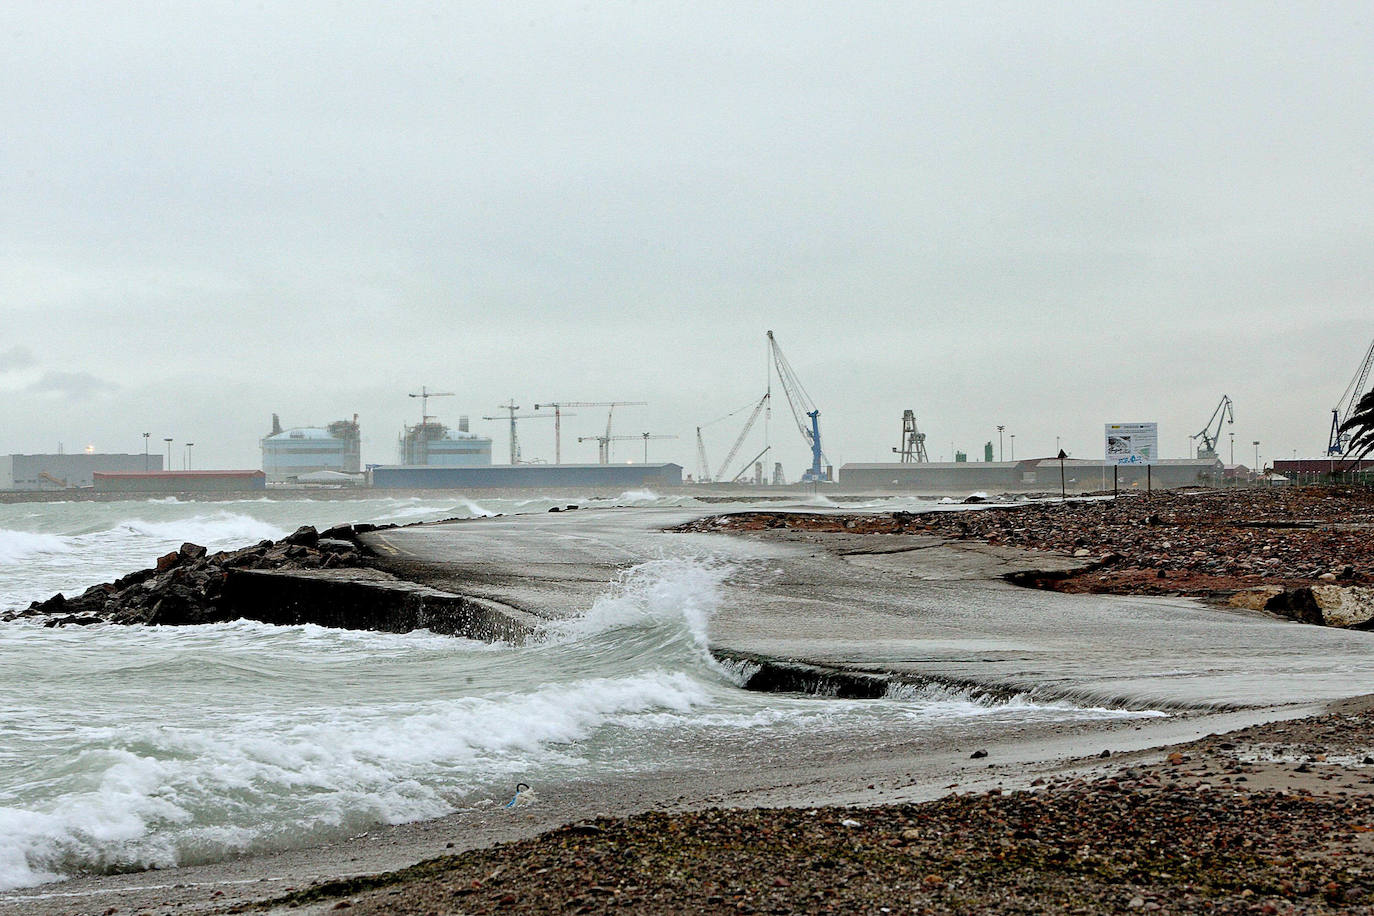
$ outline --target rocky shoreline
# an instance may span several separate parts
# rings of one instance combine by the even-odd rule
[[[162,625],[184,625],[218,623],[233,619],[238,615],[223,606],[222,600],[229,577],[235,570],[295,570],[343,568],[363,566],[363,552],[357,538],[360,534],[386,526],[360,525],[335,526],[322,533],[307,525],[278,541],[265,540],[249,547],[210,554],[204,546],[188,543],[157,559],[155,566],[133,572],[114,581],[95,585],[71,599],[60,593],[20,611],[0,616],[0,623],[27,618],[45,618],[45,627],[84,626],[99,623]]]
[[[1306,487],[1132,494],[1109,500],[1041,501],[969,512],[851,514],[756,512],[727,515],[692,522],[679,530],[705,532],[767,532],[773,530],[931,536],[1060,553],[1085,561],[1078,572],[1015,577],[1018,584],[1066,592],[1199,597],[1241,608],[1264,610],[1307,623],[1374,629],[1374,492],[1358,488]]]

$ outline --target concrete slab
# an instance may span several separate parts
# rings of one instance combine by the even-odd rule
[[[479,596],[547,620],[584,613],[624,570],[639,563],[668,556],[714,557],[733,566],[710,624],[710,646],[722,655],[794,662],[845,672],[877,673],[915,682],[931,679],[1096,703],[1191,708],[1220,708],[1329,700],[1359,694],[1374,678],[1374,635],[1293,624],[1252,612],[1218,610],[1188,599],[1070,595],[1019,588],[999,578],[1009,572],[1066,567],[1073,558],[972,545],[931,543],[927,536],[890,535],[879,541],[804,533],[764,532],[757,536],[667,533],[663,530],[704,514],[700,510],[604,509],[397,529],[364,536],[387,570],[457,594]]]

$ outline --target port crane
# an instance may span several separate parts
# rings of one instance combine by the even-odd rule
[[[900,463],[928,463],[929,459],[925,444],[926,434],[918,431],[914,410],[906,409],[903,414],[902,421],[902,431],[901,446],[893,448],[893,452],[900,454]]]
[[[521,455],[517,431],[517,419],[547,419],[551,415],[545,414],[517,414],[516,411],[520,409],[519,405],[515,405],[513,397],[508,404],[498,405],[498,409],[508,411],[508,417],[494,416],[482,416],[483,420],[497,420],[508,419],[510,426],[510,464],[515,465],[521,463]]]
[[[408,396],[412,398],[420,398],[422,401],[422,415],[421,426],[427,423],[434,418],[429,415],[427,406],[429,398],[440,397],[454,396],[454,392],[436,392],[428,390],[426,386],[422,386],[421,393],[410,393]],[[279,426],[274,413],[274,430]]]
[[[1191,440],[1202,440],[1201,445],[1197,448],[1196,457],[1200,459],[1213,459],[1217,458],[1220,436],[1223,423],[1234,424],[1233,401],[1223,393],[1221,400],[1204,426],[1199,432],[1190,436]],[[1215,423],[1215,430],[1211,429]]]
[[[608,408],[607,436],[610,436],[611,416],[615,407],[620,406],[646,406],[647,402],[614,401],[616,402],[550,402],[533,405],[536,411],[546,408],[553,408],[555,424],[555,464],[561,464],[561,423],[562,409],[569,407],[604,407]],[[608,460],[602,460],[602,464],[608,463]]]
[[[825,479],[822,465],[823,455],[819,425],[819,410],[809,396],[776,342],[773,332],[769,330],[767,335],[772,361],[795,421],[803,438],[811,449],[812,457],[811,467],[803,473],[802,482],[818,482]]]
[[[1374,342],[1371,343],[1356,372],[1337,405],[1331,412],[1331,425],[1328,442],[1327,455],[1332,456],[1344,456],[1349,449],[1351,444],[1351,432],[1341,430],[1342,425],[1347,421],[1365,392],[1374,364]]]

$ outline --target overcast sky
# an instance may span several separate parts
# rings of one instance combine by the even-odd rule
[[[694,3],[9,2],[0,18],[0,453],[82,449],[141,452],[142,432],[195,444],[196,467],[256,467],[273,411],[290,427],[360,414],[366,462],[393,462],[401,424],[418,420],[420,385],[458,393],[430,405],[444,422],[468,413],[506,455],[506,424],[476,420],[504,401],[648,400],[617,417],[616,433],[678,434],[649,453],[696,469],[694,427],[758,398],[764,388],[765,331],[771,328],[820,410],[824,450],[834,463],[891,459],[903,409],[914,408],[934,460],[1016,433],[1016,458],[1053,454],[1057,436],[1075,456],[1101,456],[1104,421],[1158,420],[1164,457],[1182,457],[1224,392],[1236,401],[1236,459],[1323,453],[1330,414],[1374,335],[1374,15],[1364,3]],[[594,461],[603,410],[564,419],[564,459]],[[772,417],[776,457],[794,479],[810,458],[784,407]],[[524,457],[553,460],[551,421],[523,423]],[[744,415],[706,428],[711,462],[722,460]],[[619,460],[643,457],[639,444],[616,444]]]

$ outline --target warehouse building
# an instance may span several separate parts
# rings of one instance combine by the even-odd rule
[[[266,476],[262,470],[194,470],[190,471],[168,471],[113,473],[94,473],[94,488],[98,493],[162,494],[238,493],[265,490]]]
[[[81,487],[92,487],[95,472],[127,472],[163,469],[163,457],[158,455],[80,452],[73,454],[13,454],[0,457],[0,490],[58,490]]]
[[[1011,462],[929,462],[846,464],[840,468],[839,482],[846,486],[876,490],[897,490],[936,493],[966,493],[972,490],[1021,491],[1059,490],[1061,485],[1060,462],[1052,457]],[[1113,465],[1103,460],[1067,459],[1063,463],[1065,488],[1072,491],[1095,491],[1113,488],[1113,468],[1116,467],[1115,485],[1121,488],[1154,488],[1165,489],[1189,486],[1222,486],[1223,464],[1218,459],[1162,459],[1150,465]]]
[[[369,470],[371,486],[385,489],[480,489],[501,488],[534,490],[575,487],[598,488],[675,487],[682,484],[682,466],[670,464],[597,465],[551,465],[531,464],[472,467],[410,466],[378,466]]]
[[[275,413],[272,419],[272,431],[261,440],[262,467],[267,479],[275,483],[293,481],[301,476],[324,471],[356,474],[361,472],[360,449],[360,430],[357,415],[351,420],[339,420],[322,427],[297,427],[283,430]]]

